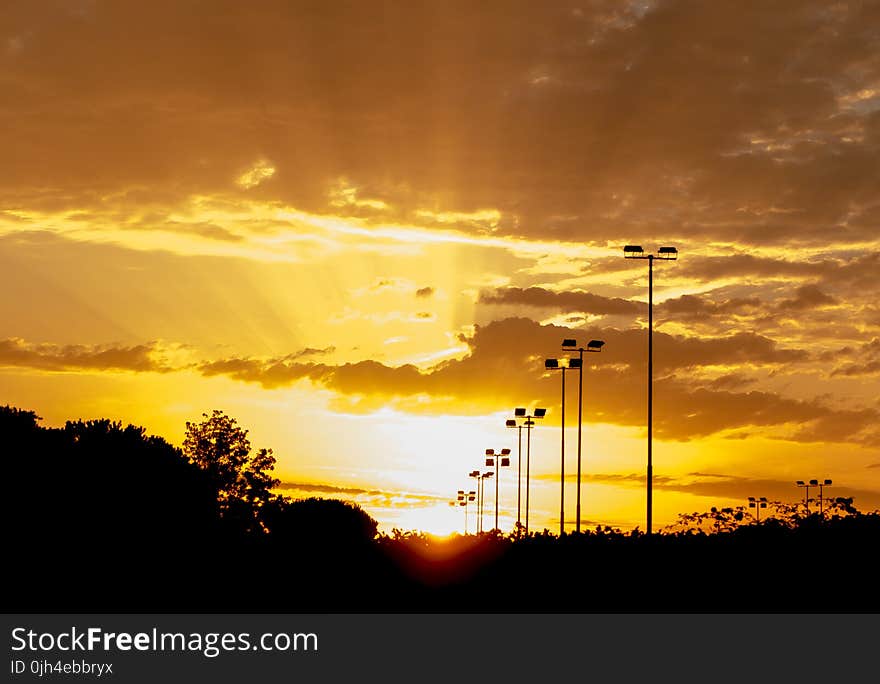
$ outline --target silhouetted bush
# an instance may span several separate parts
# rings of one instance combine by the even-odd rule
[[[376,537],[378,523],[358,506],[349,502],[331,499],[310,498],[292,501],[278,498],[274,500],[264,511],[264,519],[270,533],[288,543],[298,543],[312,546],[339,545],[344,547],[361,546],[368,544]]]

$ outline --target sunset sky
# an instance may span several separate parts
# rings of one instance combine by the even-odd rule
[[[485,2],[387,2],[11,0],[0,5],[0,389],[0,403],[35,410],[50,427],[69,419],[106,417],[139,424],[179,446],[187,421],[220,408],[249,430],[254,447],[273,447],[285,494],[339,496],[361,503],[383,526],[445,533],[462,527],[462,512],[447,505],[489,448],[516,447],[516,431],[503,427],[516,405],[550,409],[532,436],[532,527],[559,528],[560,378],[542,370],[564,337],[606,340],[584,371],[584,523],[645,528],[647,263],[623,259],[624,244],[676,245],[681,258],[655,267],[655,525],[670,524],[678,513],[744,503],[749,495],[791,502],[803,497],[795,479],[834,478],[829,495],[854,496],[859,509],[880,508],[880,31],[880,2],[655,1]],[[501,474],[502,527],[509,530],[516,513],[515,468]],[[575,474],[576,421],[568,421],[566,474]],[[567,418],[576,418],[577,376],[568,374]],[[566,519],[574,526],[574,479],[568,477]]]

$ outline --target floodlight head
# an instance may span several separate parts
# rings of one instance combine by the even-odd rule
[[[511,453],[511,449],[507,448],[503,448],[501,451],[501,455],[503,456],[508,455]]]
[[[489,478],[493,476],[493,471],[488,471],[483,474],[484,479],[485,478]]]
[[[517,427],[517,422],[513,419],[510,419],[506,420],[506,427]]]
[[[823,485],[832,485],[832,480],[830,479],[825,479],[823,483]]]
[[[574,339],[567,338],[562,341],[562,347],[565,348],[575,348],[577,347],[577,343],[575,339]]]
[[[760,497],[759,501],[766,504],[767,502],[767,501],[766,497]]]
[[[457,490],[457,494],[462,495],[464,494],[464,490]]]
[[[605,343],[603,340],[594,340],[589,340],[587,347],[587,351],[601,351],[601,350]]]
[[[750,497],[752,496],[748,497],[748,501],[750,502],[754,502],[755,501],[755,497]]]
[[[748,506],[750,508],[755,508],[756,506],[756,502],[755,504],[754,500],[750,500]]]
[[[487,457],[485,461],[485,465],[488,467],[493,467],[494,465],[494,458],[490,457]]]
[[[805,486],[805,485],[804,481],[799,480],[795,483],[799,486]]]
[[[469,474],[470,477],[479,477],[480,475],[480,471],[476,470],[475,471],[471,471]]]
[[[673,260],[677,259],[678,254],[678,250],[674,247],[669,246],[665,246],[658,249],[658,256],[664,259]]]
[[[467,502],[465,501],[461,501],[459,504],[459,506],[466,506],[467,504]]]
[[[486,449],[485,453],[487,456],[495,454],[494,453],[494,449],[493,449],[489,448],[491,449]]]
[[[527,419],[524,424],[527,428],[535,425],[535,421],[530,419]]]
[[[472,490],[468,492],[468,495],[472,497],[476,496],[476,491]]]
[[[515,410],[514,415],[518,417],[522,417],[526,416],[527,410],[526,408],[515,408]]]
[[[639,257],[643,255],[644,251],[642,247],[638,245],[626,245],[624,248],[624,256],[628,258],[635,258]]]
[[[559,368],[559,363],[558,359],[552,358],[545,360],[545,369],[555,369]]]
[[[579,358],[569,358],[568,361],[568,368],[577,369],[582,367],[582,360]]]
[[[501,459],[500,466],[502,467],[506,467],[510,466],[510,459],[509,457],[505,457]]]
[[[472,501],[471,502],[475,501],[475,495],[469,495],[468,497],[468,501]]]
[[[536,418],[541,418],[545,417],[547,409],[543,408],[536,408],[533,412],[533,417]]]
[[[767,503],[766,501],[762,501],[761,503],[760,501],[760,508],[767,508]]]
[[[816,479],[811,479],[808,483],[812,486],[818,486],[818,480]]]

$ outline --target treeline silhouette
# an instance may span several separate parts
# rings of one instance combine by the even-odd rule
[[[880,609],[875,554],[880,538],[880,514],[858,512],[851,499],[833,499],[825,517],[789,506],[757,525],[740,509],[721,509],[682,516],[677,527],[652,536],[606,528],[557,537],[552,534],[456,536],[444,541],[408,531],[378,536],[376,521],[353,503],[323,499],[294,500],[274,494],[272,450],[252,450],[246,431],[219,410],[188,426],[182,449],[140,428],[107,420],[71,421],[61,428],[44,428],[34,411],[0,407],[0,433],[4,447],[5,612],[144,612],[549,611],[553,612],[738,611],[874,612]]]

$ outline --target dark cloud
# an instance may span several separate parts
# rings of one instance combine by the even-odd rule
[[[384,493],[378,490],[371,490],[367,489],[315,483],[305,483],[282,481],[274,488],[281,490],[295,490],[329,494],[350,494],[354,495],[361,494],[379,494]]]
[[[870,342],[862,344],[857,349],[845,348],[829,356],[829,360],[848,356],[853,360],[837,367],[832,371],[831,376],[857,376],[872,375],[880,373],[880,338],[875,337]]]
[[[740,389],[756,382],[755,378],[749,377],[742,373],[730,373],[717,377],[710,381],[708,386],[712,389],[719,390],[731,390]]]
[[[723,325],[738,321],[749,328],[775,323],[777,313],[801,313],[839,304],[838,300],[813,285],[796,287],[794,297],[778,301],[757,296],[724,297],[721,291],[698,295],[688,294],[664,300],[655,306],[655,316],[660,326],[669,321],[684,322],[690,326],[697,325],[723,330]],[[553,291],[538,287],[523,288],[507,287],[480,293],[479,303],[490,305],[510,305],[529,306],[561,312],[582,312],[595,315],[644,317],[646,304],[642,302],[614,297],[610,298],[584,291]]]
[[[783,312],[790,311],[799,311],[837,304],[836,299],[823,292],[816,285],[806,285],[797,288],[794,298],[784,300],[778,304],[778,309]]]
[[[875,375],[880,373],[880,360],[876,360],[865,363],[857,364],[849,364],[833,370],[831,376],[850,376],[848,377],[858,376]]]
[[[423,298],[428,298],[432,296],[435,292],[434,288],[429,286],[425,286],[417,289],[415,293],[416,297]]]
[[[34,369],[48,371],[66,371],[85,370],[90,371],[123,370],[143,372],[169,372],[175,369],[157,356],[157,345],[153,343],[128,347],[73,345],[32,344],[17,338],[0,340],[0,366]]]
[[[264,360],[260,359],[236,358],[224,359],[201,363],[196,367],[201,374],[208,377],[222,375],[246,382],[258,382],[266,388],[276,388],[289,385],[304,378],[319,379],[326,374],[329,367],[313,362],[304,362],[297,360],[306,357],[325,355],[335,352],[335,347],[331,346],[322,349],[306,348],[280,358]]]
[[[346,404],[347,409],[372,411],[388,404],[409,411],[476,413],[523,404],[524,398],[552,409],[558,406],[558,380],[543,371],[543,357],[558,354],[560,340],[575,335],[606,340],[606,345],[586,372],[588,387],[602,387],[602,391],[590,396],[589,420],[636,426],[645,423],[644,394],[645,344],[644,331],[597,328],[576,331],[553,325],[541,325],[527,319],[508,319],[477,327],[473,336],[460,338],[470,346],[469,355],[422,370],[412,365],[392,367],[372,360],[339,365],[305,364],[276,360],[233,359],[204,365],[201,372],[224,375],[274,388],[306,378],[345,397],[360,397],[364,401]],[[714,384],[675,373],[703,366],[749,364],[785,364],[809,358],[804,351],[781,348],[770,339],[746,332],[722,338],[699,339],[655,333],[655,434],[662,438],[684,440],[748,426],[781,428],[790,425],[801,426],[791,437],[800,441],[836,441],[875,444],[879,438],[873,428],[879,415],[873,408],[862,411],[834,410],[819,402],[790,399],[773,392],[740,390],[748,381],[736,377]]]
[[[726,317],[737,316],[754,316],[766,308],[766,303],[758,297],[741,297],[728,299],[721,301],[715,301],[706,296],[696,295],[683,295],[676,298],[669,299],[656,306],[658,315],[678,319],[704,319],[714,316]]]
[[[524,289],[516,287],[508,287],[480,293],[479,302],[483,304],[513,304],[555,309],[561,311],[580,311],[593,314],[605,315],[612,314],[637,314],[643,312],[645,305],[637,302],[619,298],[610,298],[583,291],[570,291],[556,292],[539,287],[532,287]]]
[[[336,347],[332,346],[329,346],[324,348],[315,348],[307,347],[292,354],[287,357],[289,359],[296,359],[308,356],[319,356],[331,354],[336,351]]]
[[[234,233],[223,227],[209,222],[187,223],[172,221],[167,221],[157,225],[145,226],[144,229],[159,230],[182,234],[189,234],[220,241],[233,242],[239,242],[243,240],[243,237]]]
[[[316,364],[305,364],[276,359],[267,361],[252,359],[232,358],[203,363],[199,365],[198,369],[201,374],[208,377],[222,375],[246,382],[258,382],[266,388],[275,388],[289,385],[301,379],[309,377],[319,377],[322,373],[322,367]]]
[[[77,207],[108,204],[111,194],[147,186],[155,193],[227,192],[239,197],[281,200],[311,210],[327,210],[331,187],[348,178],[361,195],[388,203],[379,220],[417,217],[423,208],[472,212],[491,206],[503,212],[498,222],[461,217],[461,227],[479,233],[502,232],[598,243],[649,234],[661,238],[791,246],[868,241],[876,235],[880,170],[876,98],[869,95],[880,72],[877,2],[795,2],[660,0],[649,3],[492,1],[488,2],[402,3],[219,2],[205,5],[167,1],[95,3],[76,15],[48,3],[5,3],[0,23],[17,48],[0,54],[7,107],[0,116],[0,137],[5,163],[0,170],[4,206]],[[255,188],[238,188],[232,181],[259,160],[269,160],[277,172]],[[366,205],[354,203],[349,210],[364,214]]]
[[[353,501],[368,508],[382,508],[397,507],[410,508],[429,507],[447,501],[447,498],[431,494],[340,486],[320,483],[304,483],[283,481],[275,488],[283,492],[298,492],[307,496],[316,495],[325,495],[332,498],[339,498]]]
[[[804,260],[790,260],[745,253],[735,253],[709,256],[688,254],[684,252],[680,255],[684,262],[688,278],[703,282],[727,278],[738,278],[747,277],[767,279],[792,278],[815,278],[831,273],[842,268],[844,262],[832,259]],[[642,264],[617,257],[618,258],[597,259],[584,269],[585,273],[593,274],[614,273],[638,269],[639,276],[644,269]]]

